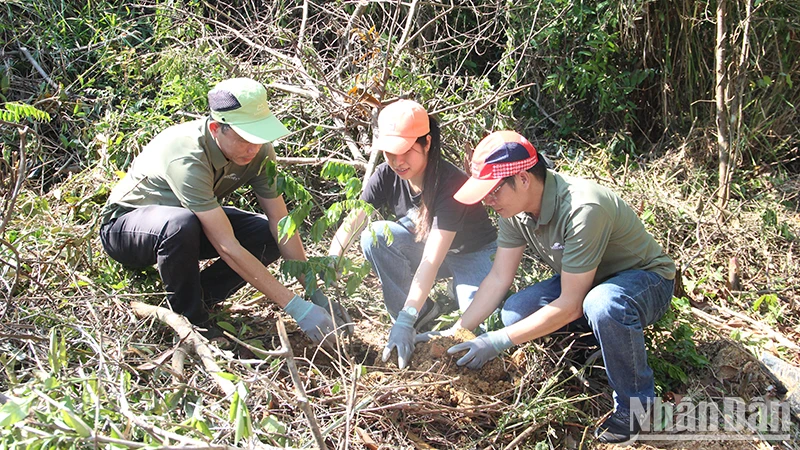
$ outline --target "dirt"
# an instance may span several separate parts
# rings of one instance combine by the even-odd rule
[[[435,337],[430,342],[417,344],[408,368],[401,370],[397,367],[397,356],[394,352],[386,363],[380,360],[391,326],[372,317],[357,317],[355,335],[346,343],[347,352],[352,362],[365,366],[365,372],[359,380],[361,393],[375,392],[374,408],[385,410],[409,436],[435,427],[442,430],[441,438],[420,439],[436,448],[459,448],[495,428],[505,412],[514,407],[514,395],[522,383],[530,383],[531,358],[540,358],[551,365],[543,370],[555,369],[554,358],[520,349],[512,355],[492,360],[479,371],[457,366],[456,361],[464,354],[448,355],[447,348],[474,338],[473,333],[463,330],[453,337]],[[721,339],[698,344],[698,351],[710,360],[709,367],[688,373],[691,383],[669,394],[669,399],[677,401],[690,394],[700,398],[740,397],[747,400],[758,397],[774,397],[776,390],[774,383],[751,354],[735,342]],[[590,437],[595,424],[590,418],[582,425],[574,423],[559,425],[557,419],[550,424],[551,434],[560,444],[557,448],[595,448],[604,450],[626,448],[637,450],[758,449],[777,448],[764,441],[710,440],[686,441],[681,440],[640,442],[627,447],[592,443]],[[336,365],[287,320],[287,325],[294,353],[301,365],[312,365],[323,370]],[[602,370],[588,377],[597,390],[585,391],[577,380],[567,381],[568,390],[609,397],[599,405],[595,402],[582,404],[588,417],[598,418],[606,412],[610,393]],[[261,340],[268,349],[280,345],[274,337],[275,311],[261,310],[256,321],[252,309],[249,314],[250,334]],[[498,442],[510,442],[517,433],[503,433]],[[602,366],[602,359],[595,364]]]
[[[459,366],[455,363],[465,352],[452,355],[448,354],[447,350],[454,345],[474,339],[475,335],[467,330],[459,330],[455,337],[435,337],[428,342],[417,344],[410,365],[410,370],[432,374],[429,381],[435,381],[444,377],[451,378],[452,382],[447,385],[438,385],[439,388],[445,387],[447,391],[451,393],[452,406],[457,406],[466,401],[468,404],[470,395],[502,395],[512,391],[516,370],[513,362],[504,358],[496,358],[488,362],[479,370],[475,370]],[[437,394],[442,394],[442,389],[437,389]]]

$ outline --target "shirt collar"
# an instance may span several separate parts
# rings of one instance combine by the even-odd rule
[[[546,172],[544,190],[542,196],[542,202],[540,212],[538,219],[530,213],[524,212],[515,215],[521,223],[526,225],[531,222],[537,227],[548,224],[553,217],[555,209],[557,189],[555,175],[549,168]]]
[[[223,168],[231,162],[226,157],[217,144],[210,131],[209,126],[211,120],[209,116],[203,123],[204,135],[203,134],[204,147],[209,157],[209,159],[214,169],[218,170]]]

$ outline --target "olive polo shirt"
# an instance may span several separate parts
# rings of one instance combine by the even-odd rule
[[[498,247],[515,248],[528,244],[556,273],[584,273],[597,267],[593,285],[597,285],[619,272],[634,269],[652,271],[667,279],[675,279],[675,265],[671,258],[664,253],[661,247],[647,231],[636,213],[618,196],[612,191],[591,181],[559,174],[548,169],[545,183],[540,214],[538,219],[524,212],[507,219],[500,218],[499,224]]]
[[[220,206],[220,200],[246,183],[250,184],[256,194],[264,198],[276,198],[278,194],[274,182],[270,182],[262,167],[266,158],[275,162],[276,154],[269,143],[263,145],[254,159],[245,166],[237,165],[226,158],[208,130],[209,117],[171,126],[157,135],[134,160],[125,177],[114,187],[102,212],[102,224],[137,208],[152,205],[184,207],[194,212],[208,211]]]

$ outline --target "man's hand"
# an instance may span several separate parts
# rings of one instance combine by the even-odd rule
[[[447,353],[451,355],[465,350],[469,351],[457,361],[457,365],[461,366],[465,365],[471,369],[479,369],[487,362],[496,357],[502,352],[513,345],[505,329],[486,333],[470,341],[455,345],[448,349]]]
[[[297,323],[299,328],[313,341],[318,344],[322,343],[324,345],[334,347],[333,337],[334,325],[330,316],[325,309],[320,306],[310,303],[295,295],[284,309]]]
[[[455,326],[448,329],[439,331],[432,331],[424,333],[417,334],[415,338],[415,343],[426,342],[430,341],[434,337],[450,337],[454,336],[457,331],[460,327],[456,328]]]
[[[343,324],[345,332],[352,336],[354,331],[354,324],[352,318],[344,307],[336,300],[329,300],[327,296],[318,288],[311,296],[310,299],[312,303],[325,309],[334,320],[335,318],[336,326],[341,327]]]
[[[388,341],[382,355],[382,361],[386,362],[391,354],[393,349],[397,348],[398,360],[398,366],[401,370],[406,367],[414,350],[416,332],[413,325],[417,318],[405,311],[401,311],[398,316],[397,319],[390,332]]]

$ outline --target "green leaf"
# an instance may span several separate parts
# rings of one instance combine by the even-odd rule
[[[287,431],[286,425],[281,422],[273,415],[269,415],[260,422],[260,425],[263,431],[272,434],[285,435]]]
[[[353,295],[360,284],[361,284],[362,280],[360,277],[354,275],[348,279],[346,284],[345,291],[348,296]]]
[[[237,334],[237,330],[236,329],[231,323],[224,321],[220,321],[216,323],[219,327],[228,332],[235,335]]]
[[[82,437],[87,437],[91,436],[92,432],[91,428],[77,415],[65,407],[61,411],[63,420],[66,425],[72,429]]]
[[[24,420],[28,415],[34,397],[30,397],[23,400],[19,400],[11,398],[4,404],[0,408],[0,428],[10,429],[15,424]]]

